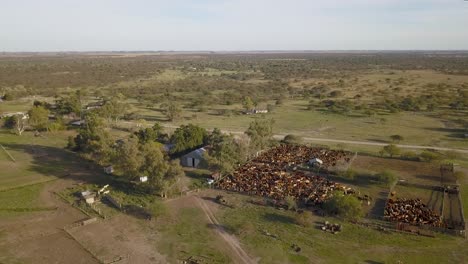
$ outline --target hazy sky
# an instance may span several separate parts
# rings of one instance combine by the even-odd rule
[[[79,51],[102,50],[281,50],[406,49],[468,49],[468,1],[458,0],[194,0],[125,0],[0,0],[0,51]]]

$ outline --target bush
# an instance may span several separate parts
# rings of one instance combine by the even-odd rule
[[[288,210],[296,210],[297,208],[297,204],[294,198],[295,197],[289,196],[288,195],[285,199],[286,204],[288,208]]]
[[[333,196],[324,202],[323,206],[324,210],[331,215],[336,215],[344,219],[351,220],[356,220],[362,216],[362,210],[360,202],[356,197],[349,195],[345,195],[340,192],[335,192]]]
[[[302,144],[303,140],[302,137],[295,135],[289,134],[287,135],[286,135],[282,141],[283,143],[288,144]]]
[[[300,225],[300,226],[308,228],[309,227],[312,225],[312,218],[309,212],[305,211],[305,212],[298,214],[296,218],[295,217],[296,224]]]
[[[440,159],[440,155],[437,153],[430,151],[426,151],[428,150],[424,151],[420,154],[421,161],[422,160],[427,162],[431,162]]]
[[[402,152],[401,158],[407,160],[416,161],[420,161],[420,158],[416,152],[411,151],[407,151],[403,153]]]
[[[397,179],[393,172],[387,170],[385,171],[384,171],[375,175],[376,179],[376,180],[389,186],[395,183],[396,183]]]

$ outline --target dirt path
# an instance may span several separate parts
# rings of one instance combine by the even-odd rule
[[[194,196],[197,202],[207,217],[210,223],[215,227],[215,231],[226,241],[235,253],[238,256],[242,263],[253,264],[258,263],[250,257],[242,248],[237,238],[227,233],[225,229],[219,223],[213,214],[210,209],[200,197]]]

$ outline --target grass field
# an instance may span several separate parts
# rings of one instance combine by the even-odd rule
[[[32,133],[26,132],[21,136],[16,135],[4,130],[0,130],[0,142],[16,161],[12,161],[8,155],[2,150],[0,156],[0,166],[2,169],[0,172],[0,190],[5,189],[48,181],[61,177],[68,173],[72,166],[76,166],[77,162],[75,156],[71,153],[64,150],[66,143],[66,138],[74,133],[68,131],[53,134],[45,133],[40,137],[34,137]]]
[[[188,202],[184,204],[185,198],[180,201],[167,204],[168,212],[158,218],[155,228],[159,234],[160,238],[156,246],[164,254],[168,255],[170,261],[175,262],[189,258],[191,256],[201,260],[205,263],[232,263],[225,248],[219,246],[221,241],[206,223],[206,217],[201,210]]]

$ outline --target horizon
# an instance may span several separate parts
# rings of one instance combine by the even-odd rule
[[[42,1],[21,0],[4,2],[0,13],[0,52],[65,52],[128,51],[244,51],[313,50],[317,51],[384,50],[468,50],[468,32],[464,28],[468,23],[468,2],[460,0],[415,0],[411,1],[395,0],[373,1],[369,0],[333,1],[316,0],[312,1],[298,0],[290,2],[260,0],[256,1],[204,0],[193,2],[177,0],[172,2],[140,0],[130,2],[105,0],[99,1],[84,0],[79,2],[67,0],[54,0]]]

